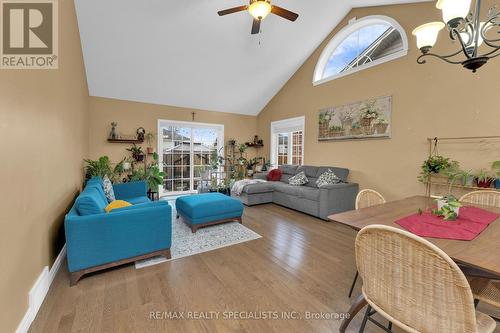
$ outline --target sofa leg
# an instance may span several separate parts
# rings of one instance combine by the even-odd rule
[[[70,285],[71,287],[77,284],[78,282],[82,277],[85,273],[78,271],[79,272],[74,272],[70,273]]]
[[[195,225],[191,226],[191,229],[192,233],[196,233],[198,229],[198,226],[193,226]]]
[[[180,215],[178,214],[177,213],[176,218],[179,219]]]
[[[166,249],[163,253],[163,256],[167,259],[171,259],[171,251],[170,249]]]
[[[238,217],[236,220],[241,224],[243,224],[242,219],[242,217]]]

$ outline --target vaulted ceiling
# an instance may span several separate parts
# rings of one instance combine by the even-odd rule
[[[274,0],[275,4],[300,14],[295,24],[271,15],[262,22],[262,34],[250,35],[252,18],[245,12],[219,17],[216,11],[245,4],[246,0],[194,0],[184,1],[162,0],[75,0],[90,94],[95,96],[216,111],[254,115],[258,114],[348,12],[355,7],[360,7],[415,2],[406,0]]]

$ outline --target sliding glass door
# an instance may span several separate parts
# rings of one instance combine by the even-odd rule
[[[167,120],[159,120],[158,125],[158,133],[160,133],[158,140],[161,166],[166,175],[161,193],[163,195],[180,194],[185,193],[196,192],[202,180],[206,176],[212,161],[218,155],[223,155],[224,129],[223,125],[171,121]]]

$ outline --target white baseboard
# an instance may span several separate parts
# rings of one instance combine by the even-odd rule
[[[64,245],[49,271],[49,266],[45,266],[38,278],[29,292],[28,297],[28,309],[16,330],[16,333],[27,333],[31,324],[35,318],[59,269],[66,255],[66,245]]]

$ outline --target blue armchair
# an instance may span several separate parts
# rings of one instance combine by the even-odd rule
[[[114,185],[115,195],[117,199],[125,200],[133,204],[132,206],[116,209],[107,214],[104,210],[107,204],[100,180],[95,178],[88,182],[85,188],[75,201],[75,203],[65,218],[65,229],[67,249],[68,268],[71,276],[70,282],[73,286],[85,274],[139,260],[161,255],[170,258],[170,253],[172,229],[172,211],[170,205],[165,201],[151,202],[146,196],[147,186],[144,182],[134,182]]]

